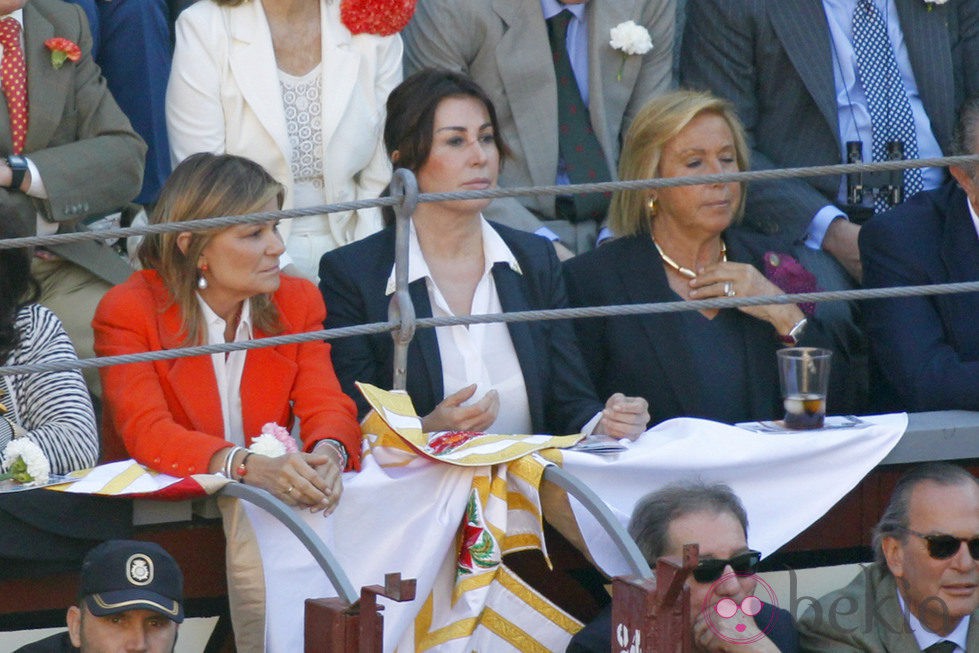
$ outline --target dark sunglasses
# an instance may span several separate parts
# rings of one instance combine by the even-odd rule
[[[719,559],[709,558],[700,560],[692,572],[694,579],[699,583],[712,583],[721,578],[725,569],[729,564],[736,575],[754,574],[761,559],[761,552],[753,550],[749,551],[739,554],[729,559]]]
[[[926,543],[929,556],[938,560],[944,560],[952,557],[959,551],[962,543],[966,543],[972,560],[979,560],[979,536],[970,538],[961,538],[946,534],[924,534],[908,528],[899,526],[899,529],[923,539]]]

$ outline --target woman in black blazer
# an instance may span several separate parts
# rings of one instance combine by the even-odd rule
[[[681,415],[727,422],[776,418],[782,414],[775,351],[788,344],[831,345],[816,321],[792,304],[576,320],[576,329],[589,372],[600,394],[611,387],[648,399],[653,423]],[[812,278],[790,257],[767,252],[759,238],[730,228],[743,212],[744,190],[739,183],[716,184],[616,192],[610,208],[610,224],[618,239],[566,262],[564,268],[572,306],[587,306],[695,300],[720,297],[775,295],[784,292],[759,271],[767,260],[768,268],[794,271],[805,282]],[[741,125],[728,103],[705,93],[679,91],[652,100],[639,112],[627,135],[620,161],[621,180],[723,173],[747,169],[748,150]],[[829,398],[833,411],[841,407],[840,397]]]
[[[644,430],[649,419],[645,400],[614,394],[603,407],[594,392],[578,350],[572,326],[563,320],[419,329],[408,349],[407,389],[426,431],[465,430],[510,433],[574,433],[583,429],[618,437],[634,438]],[[486,222],[479,213],[490,201],[481,199],[419,204],[411,220],[409,289],[417,316],[463,315],[565,307],[566,296],[559,263],[550,242],[540,237]],[[501,159],[508,152],[499,134],[495,111],[486,94],[467,77],[446,71],[424,70],[406,79],[388,98],[385,143],[394,165],[413,170],[423,193],[495,188]],[[388,307],[393,289],[395,228],[390,224],[383,232],[325,254],[320,263],[320,287],[327,305],[326,328],[388,320]],[[363,381],[389,389],[393,383],[393,344],[389,333],[333,340],[333,361],[344,390],[359,399],[354,382]],[[367,404],[359,400],[360,413],[366,412]]]

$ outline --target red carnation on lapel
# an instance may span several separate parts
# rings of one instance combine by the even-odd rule
[[[57,37],[46,40],[44,44],[51,52],[51,60],[54,68],[59,69],[64,63],[66,59],[76,63],[81,57],[81,51],[78,45],[69,39],[61,37]]]
[[[416,0],[342,0],[340,8],[342,22],[354,35],[365,33],[383,36],[389,36],[400,31],[408,24],[415,10]]]

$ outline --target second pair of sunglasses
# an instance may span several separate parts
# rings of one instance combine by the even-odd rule
[[[721,559],[711,558],[701,559],[692,571],[693,578],[699,583],[712,583],[720,579],[725,569],[729,565],[736,574],[742,575],[755,573],[761,558],[761,552],[750,550],[727,559]]]
[[[929,556],[938,560],[945,560],[957,554],[961,547],[961,543],[965,542],[972,560],[979,560],[979,536],[968,538],[961,538],[947,534],[926,534],[904,527],[898,527],[902,530],[925,540]]]

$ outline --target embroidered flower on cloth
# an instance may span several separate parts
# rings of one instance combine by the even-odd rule
[[[611,39],[609,44],[614,49],[622,52],[622,59],[616,79],[621,82],[623,69],[628,55],[644,55],[653,48],[651,37],[647,29],[631,20],[620,23],[610,30]]]
[[[299,451],[295,440],[287,429],[275,423],[269,422],[262,427],[261,434],[254,438],[249,450],[254,453],[271,457],[278,457],[290,453]]]
[[[6,446],[3,455],[3,466],[7,473],[0,474],[0,480],[14,480],[25,485],[44,484],[48,482],[50,474],[50,467],[49,462],[40,447],[32,441],[26,438],[12,439]]]
[[[439,454],[448,453],[475,437],[483,435],[483,432],[463,431],[446,431],[438,434],[430,438],[428,445],[429,450],[434,454]]]
[[[416,0],[342,0],[340,10],[342,23],[355,35],[364,33],[385,36],[391,35],[400,31],[408,24],[415,10]]]
[[[499,565],[501,555],[497,544],[485,521],[479,501],[477,489],[473,489],[470,495],[462,525],[462,534],[457,561],[456,574],[457,580],[461,577],[476,574]]]
[[[52,66],[56,69],[60,69],[66,60],[77,62],[81,57],[82,52],[77,44],[70,40],[62,37],[57,37],[46,40],[44,44],[51,52],[51,56]]]

